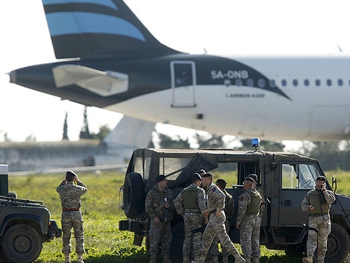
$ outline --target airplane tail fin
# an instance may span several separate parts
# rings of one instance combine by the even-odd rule
[[[180,53],[160,43],[145,27],[122,0],[42,0],[44,7],[56,58],[59,59],[66,58],[104,56],[122,58],[150,57],[167,55]]]
[[[107,152],[103,155],[95,155],[94,157],[95,165],[103,165],[117,163],[124,163],[128,161],[132,153],[135,148],[144,148],[148,146],[151,140],[154,129],[156,123],[146,121],[130,117],[124,115],[113,130],[106,136],[103,140],[107,147]]]

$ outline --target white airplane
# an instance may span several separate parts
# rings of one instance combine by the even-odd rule
[[[145,146],[145,138],[149,138],[155,123],[160,122],[220,134],[227,134],[243,137],[258,137],[263,140],[341,140],[350,138],[350,75],[348,71],[350,57],[342,53],[323,57],[228,57],[204,54],[194,55],[180,52],[163,45],[153,37],[122,0],[43,0],[47,20],[56,56],[57,62],[16,69],[10,73],[10,82],[29,88],[83,104],[90,105],[125,114],[122,131],[113,132],[121,145]]]

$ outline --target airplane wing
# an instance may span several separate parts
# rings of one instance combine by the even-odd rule
[[[104,97],[113,95],[121,93],[127,91],[128,87],[128,76],[129,75],[112,71],[101,71],[84,66],[68,64],[69,65],[63,65],[53,68],[53,74],[55,83],[58,89],[59,88],[71,85],[77,85],[83,88],[92,92],[100,95]]]

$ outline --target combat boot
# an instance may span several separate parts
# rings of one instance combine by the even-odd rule
[[[260,258],[258,257],[252,257],[252,258],[251,262],[254,263],[260,263]]]
[[[78,254],[78,256],[77,263],[84,263],[83,258],[83,254]]]
[[[157,255],[155,254],[151,254],[151,258],[149,263],[156,263]]]
[[[307,256],[309,257],[303,257],[302,260],[303,263],[313,263],[313,259],[312,256]]]
[[[163,263],[172,263],[169,257],[169,255],[164,255],[163,258]]]
[[[64,254],[65,259],[64,263],[70,263],[71,262],[70,259],[70,254]]]

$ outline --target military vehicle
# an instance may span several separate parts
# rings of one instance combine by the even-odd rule
[[[48,210],[43,204],[42,202],[22,199],[18,199],[15,193],[8,193],[8,165],[0,165],[0,241],[1,247],[0,258],[0,262],[15,262],[19,263],[26,262],[32,262],[37,259],[41,252],[43,242],[48,242],[56,237],[61,237],[61,229],[59,229],[56,222],[50,219],[50,214]]]
[[[262,221],[260,243],[268,248],[276,250],[285,250],[286,254],[302,256],[306,251],[307,230],[304,225],[308,220],[308,213],[302,212],[301,207],[302,200],[308,191],[315,188],[315,179],[319,176],[324,174],[317,160],[292,153],[259,151],[254,141],[255,149],[251,151],[215,150],[138,149],[134,150],[127,170],[122,188],[123,192],[123,208],[127,219],[119,222],[119,229],[134,232],[134,245],[141,245],[144,237],[148,238],[149,218],[144,209],[145,194],[156,184],[156,175],[163,174],[168,178],[168,186],[176,197],[182,189],[191,183],[191,176],[201,168],[214,175],[214,180],[219,178],[215,175],[217,171],[232,171],[236,183],[226,189],[235,198],[235,210],[230,220],[230,238],[235,243],[239,243],[239,231],[234,227],[236,222],[238,196],[244,191],[242,185],[245,177],[249,174],[253,173],[257,174],[260,187],[264,191],[266,207]],[[347,256],[350,246],[350,222],[349,218],[350,208],[350,198],[343,195],[336,195],[336,202],[331,206],[332,229],[328,239],[328,248],[325,263],[339,263]],[[172,224],[173,237],[171,247],[171,258],[174,263],[182,263],[182,246],[184,237],[183,220],[179,215],[175,214]],[[332,189],[336,182],[331,179],[331,183],[327,183],[327,189]]]

